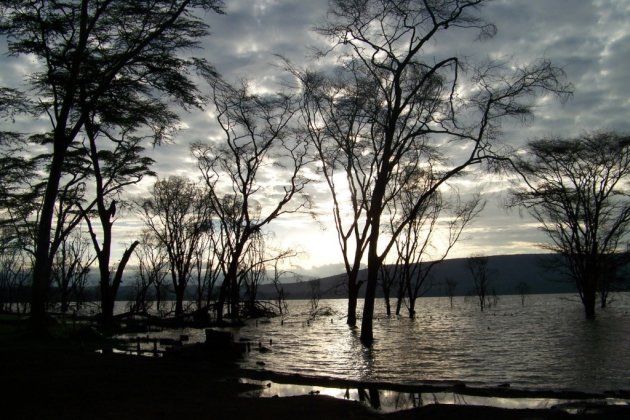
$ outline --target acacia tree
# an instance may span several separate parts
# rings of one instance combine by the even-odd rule
[[[501,121],[508,117],[522,118],[531,116],[532,97],[541,92],[550,92],[566,96],[570,88],[562,83],[563,72],[544,59],[524,67],[492,62],[477,66],[465,64],[461,58],[441,49],[435,56],[426,53],[442,32],[455,28],[462,34],[468,31],[477,33],[479,37],[491,37],[496,28],[480,19],[479,10],[485,1],[448,0],[413,2],[394,2],[379,0],[331,1],[327,22],[316,30],[328,38],[332,46],[324,55],[339,54],[337,71],[330,75],[292,69],[301,82],[304,95],[304,116],[309,133],[318,150],[323,172],[333,195],[335,217],[351,289],[357,285],[355,273],[362,259],[368,260],[366,292],[361,329],[361,341],[368,346],[373,342],[372,318],[379,268],[405,227],[444,184],[470,167],[497,157]],[[388,204],[412,177],[424,172],[429,182],[408,214],[389,235],[381,235]]]
[[[209,225],[211,221],[212,211],[209,205],[208,193],[205,188],[201,187],[184,177],[178,176],[173,176],[158,181],[153,185],[152,197],[141,203],[142,216],[147,226],[167,251],[171,277],[176,299],[175,316],[182,316],[184,311],[183,302],[186,288],[193,272],[198,254],[199,245],[210,231]]]
[[[196,46],[201,38],[208,34],[207,26],[195,10],[222,12],[221,0],[180,0],[134,1],[118,0],[104,1],[82,0],[62,2],[2,0],[0,4],[0,33],[7,36],[8,52],[13,55],[27,55],[38,62],[26,79],[31,86],[32,102],[37,103],[39,112],[48,117],[51,127],[51,141],[52,157],[49,166],[37,229],[31,308],[31,318],[36,327],[43,327],[51,261],[49,257],[51,231],[55,204],[68,150],[77,142],[87,120],[95,115],[106,114],[113,103],[119,119],[137,119],[137,127],[152,130],[154,140],[160,142],[177,122],[177,116],[172,112],[165,121],[163,112],[153,113],[153,109],[166,109],[172,101],[184,107],[199,105],[200,97],[189,73],[194,70],[207,77],[214,77],[214,72],[204,59],[182,57],[178,52]]]
[[[611,274],[627,259],[620,257],[621,250],[625,253],[630,224],[630,191],[628,182],[630,173],[630,137],[611,132],[595,133],[586,133],[575,138],[553,138],[537,140],[528,143],[526,152],[513,162],[513,166],[524,183],[513,188],[511,205],[523,206],[535,219],[552,243],[542,246],[559,254],[570,277],[574,281],[584,307],[586,318],[595,319],[596,296],[601,286],[605,289]]]
[[[195,144],[192,150],[209,191],[208,200],[218,225],[224,277],[217,304],[217,318],[222,321],[224,306],[229,294],[231,316],[238,316],[240,294],[239,273],[252,240],[263,228],[282,215],[307,209],[311,205],[303,190],[311,180],[302,175],[304,167],[309,163],[307,142],[290,127],[297,111],[295,98],[284,94],[258,95],[250,93],[245,85],[238,88],[217,82],[213,87],[213,98],[222,138],[209,144]],[[264,179],[273,171],[275,179],[271,186]]]

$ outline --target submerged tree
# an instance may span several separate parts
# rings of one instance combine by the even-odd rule
[[[528,284],[526,282],[522,281],[517,284],[515,288],[521,299],[521,303],[523,307],[525,303],[525,298],[528,293],[530,292],[530,288]]]
[[[448,193],[435,192],[432,198],[425,201],[423,206],[405,226],[396,239],[395,244],[396,259],[394,265],[397,277],[400,283],[399,301],[397,305],[397,315],[401,305],[400,299],[405,301],[410,319],[415,318],[417,298],[425,295],[432,287],[431,275],[435,267],[445,259],[458,241],[465,227],[478,215],[485,205],[479,194],[474,194],[467,202],[462,202],[460,194],[455,190]],[[428,180],[418,176],[415,181],[404,186],[388,205],[388,211],[390,219],[390,229],[394,230],[399,224],[399,219],[408,217],[408,213],[414,210],[418,194],[424,194]],[[434,243],[438,229],[446,234],[443,246],[437,248]]]
[[[377,0],[331,1],[328,21],[316,30],[329,39],[333,47],[323,55],[340,54],[337,69],[331,73],[292,70],[301,83],[304,94],[303,114],[309,134],[318,151],[323,174],[333,195],[333,211],[347,272],[350,292],[348,322],[353,324],[358,284],[356,273],[362,260],[367,260],[366,294],[361,329],[361,341],[368,346],[373,342],[372,318],[379,270],[397,238],[443,185],[471,167],[501,156],[499,143],[501,123],[507,117],[523,119],[531,116],[532,98],[539,93],[553,93],[565,97],[570,88],[562,82],[563,72],[544,59],[530,65],[519,66],[495,61],[476,66],[466,64],[461,57],[449,55],[449,51],[439,50],[435,55],[426,53],[444,31],[458,30],[463,35],[467,30],[481,38],[493,36],[496,27],[483,21],[478,11],[485,2],[452,0],[415,2],[393,2]],[[382,235],[388,204],[413,177],[422,174],[428,181],[409,212],[388,235]]]
[[[630,231],[630,137],[610,132],[586,133],[573,139],[553,138],[532,141],[514,163],[514,168],[524,183],[513,188],[511,205],[524,207],[537,221],[552,243],[543,246],[559,254],[568,273],[575,284],[584,306],[585,314],[588,319],[594,318],[598,290],[605,296],[613,273],[625,263],[626,242]]]
[[[217,304],[217,318],[222,321],[225,302],[229,299],[232,316],[238,316],[240,295],[239,273],[243,268],[243,261],[252,242],[261,231],[275,219],[287,213],[293,213],[307,209],[311,205],[303,190],[311,180],[303,175],[303,168],[309,163],[307,143],[291,128],[297,109],[295,99],[284,94],[258,95],[250,93],[246,86],[236,88],[217,82],[213,90],[217,119],[221,132],[219,139],[211,143],[194,145],[192,150],[209,191],[208,202],[216,218],[220,230],[223,279]],[[265,180],[272,170],[277,178],[273,185],[269,185]]]
[[[27,79],[40,113],[48,117],[51,127],[50,146],[52,150],[37,229],[37,238],[33,278],[31,317],[35,327],[43,327],[48,284],[51,270],[50,240],[55,205],[68,151],[80,140],[84,124],[95,115],[108,114],[114,104],[119,121],[136,118],[138,128],[152,130],[154,141],[160,142],[178,122],[175,113],[152,112],[156,109],[166,109],[173,102],[184,107],[197,106],[202,100],[191,78],[191,70],[212,78],[214,71],[203,59],[185,58],[179,52],[196,46],[201,38],[208,34],[208,29],[197,10],[222,12],[220,0],[92,1],[87,0],[58,2],[40,0],[26,1],[5,0],[0,2],[0,33],[7,36],[8,52],[13,55],[26,55],[37,62]]]
[[[477,255],[473,255],[466,259],[467,267],[472,277],[474,293],[475,293],[478,299],[481,311],[483,312],[487,304],[487,298],[491,290],[491,285],[489,276],[488,265],[489,259],[487,256]]]

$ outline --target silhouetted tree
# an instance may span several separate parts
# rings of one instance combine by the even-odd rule
[[[111,329],[113,321],[113,311],[116,298],[127,263],[139,241],[135,240],[124,250],[115,270],[111,268],[113,233],[113,227],[116,220],[117,201],[126,187],[137,184],[148,176],[156,176],[150,168],[154,160],[142,155],[144,149],[141,145],[145,138],[131,135],[136,123],[135,119],[127,126],[119,125],[123,123],[103,121],[96,122],[97,116],[91,114],[84,124],[86,138],[84,142],[86,152],[91,164],[91,174],[94,181],[94,199],[89,207],[82,210],[92,241],[99,267],[99,287],[101,299],[101,324],[106,329]],[[98,221],[100,230],[95,229],[92,221],[93,217]],[[110,140],[110,144],[105,143],[109,147],[103,146],[99,149],[98,145],[104,143],[104,139]],[[122,208],[125,203],[118,200],[118,207]]]
[[[34,326],[43,328],[48,285],[51,270],[50,241],[55,205],[68,151],[76,144],[87,120],[116,114],[117,121],[136,130],[145,129],[152,131],[155,143],[161,141],[177,123],[177,114],[166,111],[173,102],[185,108],[200,104],[201,98],[190,76],[191,69],[206,77],[214,77],[214,72],[204,59],[186,58],[181,52],[196,46],[201,38],[209,33],[199,11],[222,12],[220,0],[165,0],[129,2],[125,0],[52,2],[43,0],[24,1],[6,0],[0,2],[0,34],[7,36],[8,52],[13,55],[27,55],[36,62],[26,76],[40,113],[48,117],[51,126],[50,145],[52,150],[37,228],[37,239],[33,278],[31,316]]]
[[[425,295],[432,288],[431,275],[434,268],[446,258],[459,239],[464,229],[479,213],[483,208],[485,204],[479,195],[474,195],[468,202],[462,202],[459,194],[455,191],[446,198],[440,191],[436,191],[431,199],[425,201],[423,206],[405,226],[396,239],[395,246],[397,259],[395,263],[404,293],[400,296],[405,299],[409,317],[415,318],[415,305],[418,297]],[[390,224],[392,230],[398,226],[400,218],[408,218],[408,212],[414,211],[417,200],[417,194],[424,193],[428,181],[422,177],[417,177],[416,181],[401,188],[400,192],[388,205]],[[445,245],[439,249],[433,245],[433,237],[437,228],[447,231],[447,239]],[[431,251],[431,261],[427,260]],[[444,219],[440,224],[440,217]]]
[[[472,277],[474,292],[478,298],[481,311],[483,312],[487,303],[487,295],[491,292],[490,287],[491,287],[488,269],[489,258],[486,256],[478,255],[474,255],[467,258],[466,261],[467,267]]]
[[[626,259],[616,258],[628,237],[630,222],[630,190],[628,186],[630,171],[630,137],[610,132],[587,133],[572,139],[556,138],[536,140],[529,143],[525,152],[514,161],[514,168],[524,183],[513,188],[511,205],[524,207],[536,220],[552,243],[543,246],[559,254],[570,277],[574,281],[585,309],[586,318],[591,319],[595,317],[596,296],[599,288],[603,287],[605,295],[611,272]]]
[[[458,282],[455,279],[448,277],[445,282],[447,297],[448,295],[450,303],[451,309],[453,306],[453,299]]]
[[[288,307],[284,290],[282,286],[281,279],[288,271],[280,269],[279,264],[280,261],[276,260],[273,265],[274,270],[273,272],[273,276],[271,280],[273,285],[276,292],[276,305],[278,309],[280,316],[288,315]]]
[[[331,1],[327,21],[316,30],[328,38],[332,47],[322,55],[340,54],[339,66],[330,74],[292,70],[301,82],[304,95],[304,116],[309,134],[319,153],[322,172],[333,195],[333,209],[349,281],[350,296],[348,322],[353,322],[352,306],[358,284],[355,273],[364,257],[367,262],[367,280],[360,341],[369,346],[373,340],[372,318],[379,270],[398,236],[442,186],[471,167],[497,157],[501,121],[508,117],[522,119],[531,115],[531,98],[539,92],[551,92],[565,96],[570,89],[561,83],[562,71],[543,59],[531,65],[519,66],[494,61],[480,66],[463,66],[462,59],[438,48],[436,55],[428,55],[429,47],[442,32],[450,28],[469,29],[483,38],[494,35],[495,27],[479,18],[479,8],[486,2],[453,0],[414,2],[389,2],[377,0],[351,1]],[[428,183],[408,214],[388,236],[381,235],[388,204],[413,177],[424,173]]]
[[[30,263],[29,254],[24,251],[20,245],[9,232],[7,229],[0,230],[0,312],[14,312],[21,313],[24,299],[24,293],[29,284],[30,277],[29,268]]]
[[[321,299],[321,279],[315,279],[308,282],[310,290],[310,297],[309,301],[310,311],[310,315],[313,316],[316,314],[319,306],[319,302]]]
[[[307,143],[291,128],[297,109],[295,99],[284,94],[262,95],[251,94],[245,86],[235,88],[223,83],[216,83],[213,88],[213,98],[222,138],[209,144],[196,144],[191,148],[209,190],[209,202],[219,226],[223,261],[222,266],[224,277],[217,304],[217,319],[222,320],[224,306],[229,294],[230,309],[233,316],[238,316],[240,294],[239,283],[239,273],[250,242],[266,226],[279,216],[304,210],[311,205],[303,189],[311,181],[301,173],[309,161]],[[272,170],[276,177],[274,185],[268,185],[264,179]]]
[[[198,255],[198,248],[204,237],[211,233],[210,225],[213,213],[209,205],[208,191],[184,177],[172,176],[154,183],[151,197],[142,203],[142,216],[147,226],[165,249],[168,255],[171,276],[176,298],[176,305],[175,310],[176,316],[182,316],[184,308],[183,304],[185,291],[196,264],[195,259]]]
[[[72,234],[62,239],[61,244],[53,260],[52,271],[53,285],[56,286],[57,298],[60,305],[60,311],[65,314],[70,306],[70,302],[74,300],[78,307],[82,302],[77,302],[82,297],[91,265],[96,258],[90,254],[90,247],[89,240],[79,231],[75,230]]]
[[[195,297],[198,312],[206,309],[206,314],[212,300],[216,297],[214,291],[217,282],[221,274],[219,254],[212,245],[214,243],[213,239],[217,236],[214,231],[215,226],[210,221],[207,225],[208,230],[206,235],[202,237],[195,251],[194,262],[194,274],[196,289]]]
[[[154,294],[156,305],[156,310],[160,312],[165,279],[168,273],[168,255],[164,246],[156,237],[151,230],[146,229],[142,232],[138,246],[133,250],[138,261],[137,277],[136,282],[136,292],[133,306],[130,308],[132,312],[148,312],[149,304],[147,300],[151,289],[154,289]]]
[[[526,295],[529,293],[530,289],[529,285],[526,282],[522,281],[516,285],[516,290],[519,295],[520,295],[521,299],[522,306],[524,306],[525,300]]]

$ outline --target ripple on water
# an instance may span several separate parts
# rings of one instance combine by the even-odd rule
[[[494,385],[508,381],[514,387],[537,388],[567,388],[600,391],[611,389],[630,389],[630,355],[630,294],[620,294],[614,305],[600,314],[596,322],[585,322],[580,304],[559,295],[530,295],[522,308],[519,296],[503,296],[496,307],[481,314],[473,301],[456,300],[453,309],[446,298],[424,298],[418,301],[418,317],[414,320],[403,317],[388,318],[379,313],[374,325],[375,342],[372,350],[364,349],[359,340],[359,331],[350,329],[339,315],[318,318],[307,321],[307,301],[289,301],[289,315],[282,325],[277,318],[266,324],[250,323],[239,332],[241,336],[264,342],[273,341],[272,352],[262,355],[254,351],[242,362],[245,367],[255,367],[257,361],[264,361],[267,369],[282,372],[353,379],[413,383],[429,380],[454,380]],[[319,303],[330,307],[338,314],[344,314],[346,301],[342,300],[326,300]]]

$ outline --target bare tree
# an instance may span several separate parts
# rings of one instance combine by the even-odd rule
[[[221,274],[220,263],[220,259],[218,254],[213,246],[215,234],[214,229],[214,225],[210,222],[207,226],[208,228],[207,233],[201,240],[195,252],[194,261],[194,267],[196,290],[196,296],[197,312],[203,311],[206,315],[210,307],[211,301],[215,299],[215,286]]]
[[[487,298],[491,287],[488,269],[489,258],[487,256],[477,255],[472,255],[466,259],[466,263],[473,280],[473,284],[474,292],[478,298],[481,311],[483,312],[487,304]]]
[[[526,282],[522,281],[516,285],[516,290],[518,294],[519,294],[521,298],[521,303],[524,307],[526,295],[530,293],[530,288],[528,284]]]
[[[464,64],[461,58],[444,51],[435,56],[426,56],[427,46],[436,40],[439,34],[452,28],[477,32],[479,37],[491,37],[496,28],[480,19],[479,10],[485,1],[459,1],[389,2],[377,0],[351,1],[336,0],[330,3],[327,22],[318,28],[318,32],[328,38],[332,47],[322,55],[340,54],[339,64],[333,75],[292,69],[302,85],[306,126],[319,154],[322,172],[333,194],[335,220],[352,292],[357,286],[355,273],[364,257],[367,261],[367,283],[361,330],[361,341],[368,346],[373,342],[372,320],[379,269],[398,237],[408,224],[442,186],[471,167],[501,156],[498,145],[501,121],[509,117],[520,119],[531,116],[531,98],[541,91],[567,96],[570,88],[562,83],[563,72],[544,60],[521,67],[495,62],[477,66]],[[423,174],[430,181],[418,196],[412,210],[387,237],[381,235],[388,204],[414,175]]]
[[[217,318],[222,321],[225,302],[229,299],[231,315],[237,317],[240,297],[239,272],[250,241],[275,219],[287,213],[293,213],[307,209],[311,205],[303,190],[310,180],[302,175],[303,168],[309,162],[307,144],[291,127],[297,109],[295,99],[284,94],[264,95],[252,95],[245,86],[235,88],[218,82],[213,88],[213,96],[222,140],[208,144],[195,144],[192,150],[209,190],[209,203],[219,223],[222,261],[224,278],[217,305]],[[268,185],[263,179],[272,170],[277,178],[274,185]]]
[[[185,291],[195,266],[195,258],[198,254],[199,245],[210,231],[212,212],[209,206],[208,192],[202,187],[183,177],[173,176],[166,179],[159,180],[154,184],[151,197],[142,203],[142,216],[147,226],[165,249],[168,256],[171,277],[176,299],[175,315],[182,316],[184,309],[183,304]]]
[[[155,142],[167,137],[178,120],[176,113],[162,113],[174,102],[184,107],[200,105],[201,98],[190,76],[191,69],[207,77],[214,77],[214,71],[204,59],[184,57],[180,52],[196,46],[201,38],[208,34],[208,29],[197,10],[223,12],[219,0],[160,0],[148,2],[129,2],[125,0],[52,2],[44,0],[26,2],[6,1],[0,2],[0,34],[7,36],[8,51],[13,55],[27,55],[37,63],[25,77],[30,86],[37,112],[49,118],[51,128],[50,145],[52,152],[38,222],[32,293],[31,319],[36,327],[43,328],[51,265],[50,241],[55,205],[68,151],[78,142],[86,121],[94,115],[113,116],[124,125],[134,119],[136,128],[152,130]]]
[[[65,314],[70,306],[71,301],[77,301],[85,287],[91,264],[94,262],[95,258],[90,252],[90,246],[89,241],[80,231],[76,231],[69,236],[62,239],[61,245],[53,260],[52,272],[53,284],[56,286],[57,296],[60,306],[60,311]]]
[[[278,309],[280,316],[288,315],[288,303],[287,305],[284,289],[282,286],[281,279],[288,271],[280,269],[279,264],[280,260],[276,260],[273,265],[274,270],[273,272],[273,276],[271,280],[273,285],[276,292],[276,305]]]
[[[453,306],[453,299],[458,282],[455,279],[448,277],[445,282],[447,297],[448,295],[450,303],[451,309]]]
[[[311,317],[316,314],[319,307],[319,303],[321,299],[321,279],[315,279],[308,282],[310,289],[311,294],[310,295],[309,305],[310,307],[310,313]]]
[[[566,271],[574,282],[584,306],[586,318],[591,319],[595,317],[596,295],[600,289],[605,297],[610,273],[625,262],[625,258],[617,258],[621,251],[625,251],[630,225],[630,190],[628,186],[630,171],[630,137],[610,132],[587,133],[572,139],[555,138],[532,141],[527,146],[526,153],[514,162],[514,168],[524,183],[513,188],[511,205],[523,206],[537,221],[552,243],[543,246],[561,256]]]
[[[138,245],[134,250],[138,263],[135,301],[131,310],[133,312],[142,312],[147,313],[149,309],[148,297],[151,289],[153,289],[156,303],[156,311],[160,311],[162,296],[164,285],[164,281],[168,273],[168,255],[165,248],[149,229],[145,229],[142,233]]]

